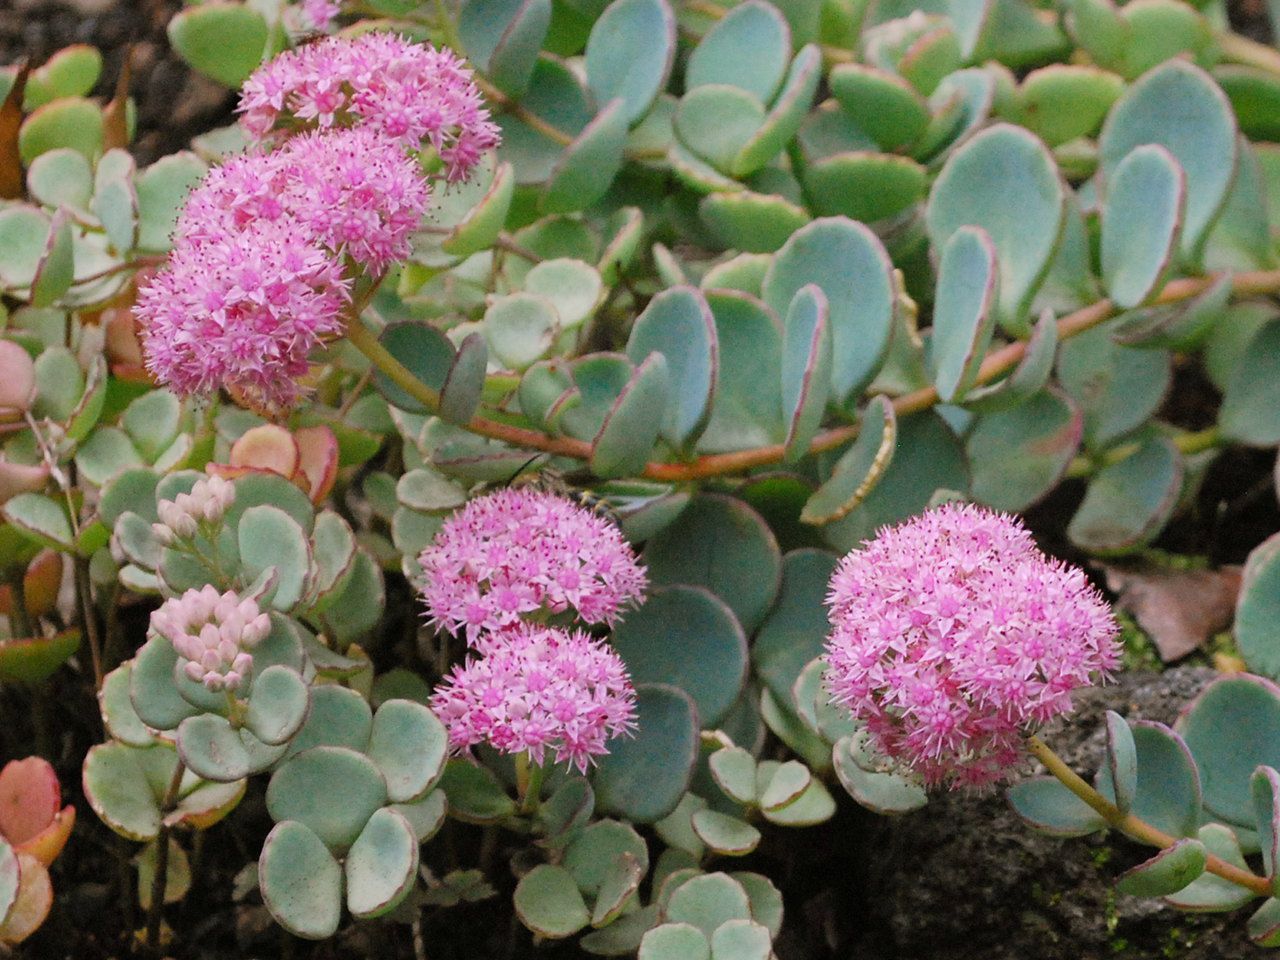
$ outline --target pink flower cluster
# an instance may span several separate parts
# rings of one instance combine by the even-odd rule
[[[621,658],[604,642],[579,631],[568,631],[536,625],[526,625],[493,639],[486,655],[455,669],[434,692],[431,706],[448,729],[452,748],[461,752],[485,741],[506,754],[527,753],[534,764],[542,764],[549,751],[556,762],[570,762],[584,773],[596,756],[607,753],[607,740],[634,731],[636,724],[635,693]]]
[[[180,394],[203,393],[225,386],[250,405],[274,412],[296,404],[312,350],[342,332],[355,268],[376,276],[410,253],[412,235],[429,205],[430,191],[418,160],[409,153],[428,140],[445,161],[450,179],[463,179],[498,138],[468,72],[453,55],[387,34],[368,34],[355,39],[330,38],[275,58],[245,83],[245,127],[261,135],[271,128],[287,103],[290,133],[219,166],[190,195],[176,226],[173,251],[166,266],[141,290],[136,307],[146,365],[154,376]]]
[[[1045,557],[1018,520],[977,506],[948,504],[890,528],[844,558],[832,578],[828,600],[832,630],[827,643],[826,684],[834,702],[847,706],[884,756],[915,772],[928,786],[987,787],[1009,776],[1025,755],[1024,738],[1049,720],[1072,710],[1071,691],[1104,678],[1118,665],[1117,626],[1103,598],[1079,569]]]
[[[534,615],[557,614],[571,609],[586,623],[614,623],[623,607],[642,598],[647,579],[631,547],[611,521],[554,493],[526,488],[505,488],[472,500],[449,518],[419,559],[424,575],[423,595],[432,624],[452,632],[464,631],[470,645],[484,653],[494,637]]]
[[[241,599],[233,592],[219,593],[213,586],[207,585],[200,590],[188,590],[181,597],[168,599],[151,617],[151,628],[170,641],[184,662],[182,668],[189,678],[211,690],[236,690],[249,676],[254,661],[250,652],[270,633],[270,619],[251,598]]]
[[[304,17],[309,27],[315,30],[323,32],[328,30],[333,21],[341,11],[341,4],[332,0],[302,0],[301,9]]]
[[[212,524],[218,522],[235,500],[235,488],[232,482],[222,477],[203,477],[195,482],[190,492],[178,494],[173,500],[161,499],[157,505],[158,523],[152,525],[153,533],[162,544],[169,546],[179,539],[188,540],[196,535],[202,524]]]
[[[430,143],[446,167],[449,181],[463,180],[482,154],[498,145],[499,129],[490,119],[469,71],[455,54],[386,33],[371,32],[352,39],[328,38],[282,54],[254,73],[244,84],[239,107],[242,127],[253,137],[263,139],[280,125],[299,120],[326,128],[351,124],[365,124],[415,150],[422,141]]]

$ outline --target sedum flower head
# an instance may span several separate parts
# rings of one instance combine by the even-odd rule
[[[181,597],[168,599],[151,617],[151,627],[174,645],[186,676],[212,690],[235,690],[246,680],[252,670],[253,660],[251,652],[270,632],[270,619],[251,598],[240,599],[234,592],[219,593],[214,587],[207,585],[199,590],[189,589]]]
[[[609,739],[632,732],[636,725],[635,693],[621,657],[605,643],[581,631],[571,632],[543,626],[527,625],[494,639],[486,655],[455,668],[434,693],[430,706],[448,729],[451,747],[459,753],[484,742],[509,755],[527,752],[535,763],[541,764],[549,752],[556,762],[570,762],[584,772],[597,756],[607,753]]]
[[[178,494],[173,500],[161,499],[157,505],[157,512],[160,522],[153,525],[153,531],[163,544],[170,545],[180,539],[190,539],[196,535],[201,524],[216,524],[235,501],[235,488],[232,482],[218,475],[198,478],[189,492]]]
[[[948,504],[887,529],[843,559],[831,580],[828,602],[832,630],[826,645],[826,684],[834,702],[847,706],[885,757],[917,773],[927,785],[986,787],[1008,777],[1024,755],[1024,738],[1052,718],[1072,710],[1071,691],[1105,677],[1118,664],[1117,626],[1105,602],[1079,569],[1045,557],[1019,520],[972,505]]]
[[[489,635],[508,630],[530,616],[574,610],[587,623],[613,623],[623,607],[641,599],[647,580],[633,550],[612,522],[560,495],[526,488],[505,488],[474,499],[450,517],[419,559],[424,574],[423,595],[431,621],[439,628],[465,633],[470,644],[483,651],[490,642]]]
[[[333,21],[341,13],[341,4],[332,0],[302,0],[301,11],[308,26],[317,31],[324,32],[329,29]]]
[[[281,54],[255,72],[244,84],[239,108],[242,126],[253,138],[264,139],[284,120],[325,128],[364,124],[412,149],[429,142],[443,161],[449,181],[464,180],[483,153],[498,145],[499,130],[489,117],[470,71],[455,54],[384,32],[370,32],[354,38],[332,37]]]
[[[139,293],[136,309],[148,371],[180,395],[212,392],[225,385],[258,407],[285,410],[295,404],[300,391],[296,380],[308,372],[308,355],[325,339],[342,332],[341,308],[349,301],[349,284],[339,260],[284,217],[274,220],[255,220],[236,232],[219,234],[199,243],[179,241],[167,264]]]

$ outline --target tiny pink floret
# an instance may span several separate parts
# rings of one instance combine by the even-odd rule
[[[430,705],[448,730],[452,750],[462,753],[483,742],[508,755],[527,753],[536,765],[548,758],[574,765],[584,773],[598,756],[608,753],[607,742],[614,737],[630,734],[636,727],[635,692],[623,662],[611,646],[582,632],[528,625],[493,639],[484,655],[454,669],[436,689]]]
[[[249,678],[253,664],[252,650],[270,633],[270,619],[251,598],[242,599],[233,592],[220,593],[210,584],[199,590],[189,589],[181,597],[169,599],[151,615],[151,628],[172,643],[179,656],[183,671],[192,680],[211,690],[236,690]]]
[[[929,786],[987,788],[1011,776],[1026,755],[1025,738],[1051,719],[1072,711],[1071,691],[1105,679],[1119,664],[1118,627],[1106,602],[1080,569],[1044,556],[1018,519],[969,504],[948,504],[879,532],[875,539],[844,557],[832,578],[828,600],[832,630],[827,643],[825,680],[833,701],[848,708],[884,756],[914,772]]]
[[[641,600],[648,580],[633,551],[613,522],[563,497],[549,492],[520,488],[505,488],[476,498],[450,517],[418,560],[423,570],[423,595],[430,619],[437,628],[465,634],[470,645],[484,653],[493,635],[509,630],[534,615],[557,614],[572,610],[583,622],[613,624],[624,608]]]

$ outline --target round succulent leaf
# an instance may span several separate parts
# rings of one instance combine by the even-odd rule
[[[383,614],[386,601],[386,588],[382,570],[366,549],[358,549],[350,575],[340,587],[322,600],[319,606],[324,616],[326,631],[341,645],[366,634],[376,626]]]
[[[195,715],[199,711],[180,695],[173,682],[178,656],[169,640],[154,635],[140,649],[132,661],[129,691],[133,707],[140,720],[149,727],[161,731],[175,730],[184,720]]]
[[[807,766],[799,761],[791,760],[783,763],[774,771],[761,793],[759,802],[762,809],[770,813],[777,812],[797,801],[807,791],[812,780],[812,775]]]
[[[1202,819],[1202,799],[1200,775],[1197,765],[1182,737],[1164,725],[1148,721],[1134,721],[1130,725],[1137,757],[1138,777],[1131,808],[1135,816],[1173,836],[1195,836]]]
[[[755,805],[757,801],[756,786],[756,762],[751,753],[739,746],[721,748],[712,753],[708,759],[709,771],[717,786],[731,799],[744,806]]]
[[[102,152],[104,141],[104,126],[102,110],[97,103],[82,97],[65,97],[37,108],[24,119],[18,133],[18,151],[24,164],[29,165],[42,154],[55,149],[66,148],[75,150],[91,161]]]
[[[277,572],[276,586],[266,601],[275,610],[288,611],[295,607],[306,593],[312,563],[310,542],[301,526],[283,510],[269,505],[260,505],[245,510],[237,523],[238,547],[243,575],[251,581],[273,567]]]
[[[698,927],[687,923],[663,923],[647,931],[640,942],[637,960],[710,960],[711,956],[708,938]]]
[[[639,948],[643,937],[657,922],[658,910],[657,905],[649,905],[621,915],[617,919],[603,927],[585,934],[578,943],[583,950],[590,954],[602,956],[623,956],[634,955]]]
[[[679,141],[671,143],[667,157],[667,161],[676,177],[682,184],[697,193],[706,194],[717,192],[733,192],[745,189],[743,185],[716,170],[711,164],[697,156]],[[687,278],[682,272],[676,273],[669,268],[677,264],[668,252],[663,254],[655,254],[655,262],[660,278],[670,285],[676,285],[687,282]]]
[[[736,451],[744,448],[781,442],[785,434],[780,393],[782,337],[777,317],[754,296],[736,291],[708,291],[706,298],[714,319],[717,345],[717,382],[710,418],[697,444],[698,451],[709,453]]]
[[[862,417],[862,428],[852,444],[834,464],[830,477],[806,502],[800,514],[800,522],[820,526],[842,520],[869,496],[889,467],[894,455],[897,439],[897,421],[892,405],[883,394],[878,394],[871,399]]]
[[[851,737],[840,738],[832,749],[833,766],[838,779],[848,794],[863,807],[882,815],[900,815],[923,807],[929,798],[920,784],[898,774],[865,769],[854,756]]]
[[[1252,140],[1273,141],[1280,139],[1280,84],[1274,74],[1257,67],[1223,63],[1213,69],[1213,77],[1229,98],[1242,132]]]
[[[552,169],[542,200],[542,209],[549,213],[562,213],[584,209],[605,195],[623,164],[628,122],[624,100],[616,98],[605,104],[599,113],[587,124],[563,153]]]
[[[645,873],[645,868],[637,858],[628,852],[614,858],[602,880],[591,913],[591,927],[596,928],[605,927],[618,919],[627,905],[632,902]]]
[[[1106,821],[1053,776],[1032,777],[1017,783],[1007,791],[1006,797],[1015,814],[1037,831],[1055,837],[1074,837],[1085,836],[1106,828]]]
[[[22,100],[23,109],[29,111],[59,98],[88,95],[99,80],[103,64],[102,54],[94,47],[78,43],[63,48],[55,53],[39,67],[28,74]]]
[[[336,932],[341,916],[343,876],[342,869],[319,836],[304,824],[296,821],[285,821],[276,824],[264,842],[258,865],[259,884],[264,902],[274,919],[295,936],[313,940],[327,939]]]
[[[1175,727],[1193,758],[1203,789],[1204,804],[1207,810],[1232,824],[1253,828],[1254,816],[1248,784],[1257,766],[1280,767],[1280,689],[1266,679],[1249,675],[1228,675],[1215,680],[1196,697],[1179,718]]]
[[[449,234],[440,240],[440,247],[446,253],[455,257],[465,257],[489,249],[499,237],[512,203],[516,180],[514,170],[510,163],[503,162],[497,164],[492,181],[483,195],[465,214]]]
[[[826,157],[806,168],[804,174],[805,193],[815,213],[821,216],[845,216],[862,222],[873,222],[899,215],[926,196],[928,180],[925,169],[912,159],[891,154],[862,151],[849,151]]]
[[[1014,333],[1029,330],[1025,317],[1057,250],[1065,218],[1066,189],[1051,155],[1039,140],[1024,129],[1005,124],[997,124],[972,137],[951,154],[933,186],[926,211],[926,224],[933,247],[940,251],[959,228],[969,225],[984,228],[995,247],[999,263],[998,313],[1004,327]]]
[[[18,855],[8,841],[0,837],[0,929],[4,926],[6,921],[18,899],[19,889],[21,881],[21,870]]]
[[[518,371],[523,370],[546,355],[551,349],[560,331],[559,320],[554,304],[547,298],[526,293],[518,293],[495,299],[484,313],[484,333],[494,357],[509,369]]]
[[[425,843],[437,833],[445,821],[447,809],[447,797],[443,790],[432,790],[420,799],[410,803],[392,805],[390,808],[402,814],[412,827],[419,843]]]
[[[286,743],[300,730],[307,718],[310,708],[310,689],[298,672],[284,665],[273,665],[254,675],[244,726],[266,745],[280,745]]]
[[[763,295],[765,302],[782,316],[798,291],[812,282],[822,289],[829,303],[833,353],[832,386],[835,401],[843,406],[874,378],[885,358],[891,336],[897,300],[891,260],[878,238],[864,225],[842,217],[818,219],[794,233],[778,253],[764,280]]]
[[[1165,351],[1123,347],[1112,340],[1114,322],[1096,327],[1064,342],[1059,350],[1057,368],[1058,378],[1062,387],[1080,406],[1084,415],[1085,444],[1092,449],[1102,449],[1146,423],[1161,404],[1171,382],[1170,357]]]
[[[1125,872],[1116,881],[1117,890],[1128,895],[1152,897],[1165,896],[1183,889],[1204,873],[1207,857],[1207,850],[1197,838],[1181,838],[1149,859]]]
[[[599,434],[608,415],[635,374],[635,367],[628,358],[620,354],[600,352],[586,355],[573,362],[569,372],[574,386],[561,395],[546,412],[546,419],[553,428],[576,438],[591,441]]]
[[[1265,323],[1249,340],[1247,348],[1239,356],[1227,381],[1218,417],[1218,424],[1225,438],[1250,446],[1270,447],[1280,443],[1280,427],[1275,414],[1280,398],[1280,356],[1274,351],[1280,347],[1280,320]]]
[[[1235,611],[1234,632],[1236,643],[1250,670],[1273,678],[1280,677],[1280,630],[1277,626],[1280,615],[1280,535],[1273,535],[1251,551],[1245,564]]]
[[[98,694],[99,705],[104,725],[110,737],[132,746],[144,748],[155,742],[150,730],[137,715],[130,697],[131,676],[134,661],[127,661],[106,675]]]
[[[772,940],[769,929],[753,920],[741,919],[727,921],[711,935],[712,960],[767,960],[772,954]]]
[[[764,103],[771,102],[783,80],[791,59],[791,33],[789,25],[776,7],[761,0],[749,0],[729,10],[702,38],[692,52],[685,69],[685,90],[708,84],[726,84],[742,88]],[[744,50],[751,50],[751,57],[743,57]]]
[[[197,71],[227,87],[237,88],[261,62],[265,54],[269,37],[268,24],[261,13],[247,5],[228,2],[213,2],[183,10],[170,20],[167,27],[169,42],[182,58]]]
[[[77,652],[81,643],[81,631],[77,628],[70,628],[49,637],[41,637],[13,639],[0,643],[0,679],[7,682],[42,683],[50,677]]]
[[[417,878],[419,859],[419,843],[413,827],[401,813],[391,808],[383,808],[374,812],[344,858],[347,907],[355,918],[366,919],[384,915],[399,905],[412,888]]]
[[[1206,62],[1217,58],[1214,37],[1206,18],[1189,4],[1172,0],[1144,0],[1135,6],[1125,4],[1120,14],[1129,31],[1130,37],[1124,65],[1124,74],[1131,79],[1153,67],[1177,56]]]
[[[1272,880],[1273,887],[1280,884],[1277,874],[1277,866],[1280,862],[1280,773],[1268,766],[1259,766],[1251,777],[1250,786],[1257,830],[1264,868],[1264,874]]]
[[[760,842],[761,834],[755,827],[743,820],[714,810],[706,809],[695,812],[691,817],[692,828],[695,833],[712,852],[726,856],[744,856],[754,851]]]
[[[75,269],[71,220],[66,208],[60,208],[52,219],[49,234],[30,287],[30,303],[36,307],[45,307],[60,299],[67,291],[73,280]]]
[[[107,178],[98,177],[90,206],[91,213],[98,218],[115,253],[123,255],[131,251],[138,241],[138,198],[131,171],[122,176]],[[103,168],[100,161],[99,172]]]
[[[275,473],[264,471],[253,471],[233,480],[236,492],[235,502],[230,506],[224,516],[224,522],[229,527],[238,527],[240,520],[247,511],[258,506],[271,506],[288,514],[309,537],[314,527],[315,509],[306,494],[290,480]],[[177,492],[189,492],[190,487],[184,484],[188,489],[166,489],[163,480],[157,487],[157,498],[172,499]],[[189,476],[200,476],[184,471]]]
[[[734,159],[766,121],[765,105],[755,96],[740,87],[723,84],[709,84],[691,89],[681,99],[674,118],[674,129],[684,146],[723,173],[728,175]]]
[[[1100,470],[1089,483],[1084,499],[1068,524],[1067,533],[1072,543],[1093,553],[1117,554],[1131,551],[1149,542],[1158,534],[1172,513],[1181,492],[1185,469],[1183,456],[1170,440],[1159,436],[1151,436],[1143,442],[1133,454]]]
[[[697,289],[685,285],[667,288],[654,296],[634,322],[626,348],[627,356],[636,364],[642,363],[651,353],[659,353],[666,358],[673,390],[660,430],[661,436],[677,447],[684,447],[695,440],[707,423],[716,386],[718,361],[718,343],[715,320],[705,298]]]
[[[49,497],[35,493],[23,493],[5,502],[3,509],[5,519],[24,535],[46,547],[65,552],[73,551],[73,533],[65,509]]]
[[[447,762],[441,781],[441,790],[447,795],[449,815],[466,822],[484,824],[497,822],[516,813],[516,806],[497,777],[486,767],[465,759],[454,759]]]
[[[827,822],[835,813],[836,807],[834,799],[820,780],[812,779],[807,788],[795,799],[786,805],[775,810],[762,810],[764,817],[773,824],[786,827],[808,827]]]
[[[516,888],[513,900],[516,912],[523,924],[539,936],[548,939],[559,939],[570,936],[588,925],[590,921],[590,914],[572,875],[565,868],[549,864],[540,864],[522,878]]]
[[[736,700],[746,680],[748,659],[747,640],[732,610],[719,597],[698,586],[678,584],[652,589],[642,607],[630,613],[616,628],[611,641],[625,662],[634,682],[672,684],[688,693],[697,706],[699,716],[706,727],[714,729]]]
[[[940,398],[944,403],[959,402],[973,385],[994,333],[996,296],[998,287],[998,264],[996,248],[987,232],[980,227],[964,226],[953,232],[943,247],[939,268],[932,330],[931,353],[935,384]]]
[[[578,889],[586,896],[596,897],[607,883],[616,860],[624,856],[631,857],[646,873],[649,865],[648,851],[644,840],[629,824],[606,818],[591,824],[581,831],[568,846],[563,859],[563,866],[572,876]]]
[[[205,781],[197,781],[196,785],[181,795],[175,808],[164,817],[164,822],[171,826],[187,826],[200,830],[207,829],[225,818],[242,800],[247,788],[247,779],[229,783],[217,783]]]
[[[179,754],[188,768],[199,777],[216,782],[226,783],[242,779],[254,771],[254,763],[242,739],[241,731],[233,728],[225,717],[210,713],[202,713],[184,720],[178,727],[176,741]]]
[[[781,247],[794,232],[810,222],[809,213],[801,206],[779,195],[740,190],[732,192],[713,192],[703,198],[699,205],[699,215],[712,234],[728,248],[751,253],[770,253]]]
[[[588,123],[594,114],[591,95],[578,77],[565,63],[554,57],[540,56],[535,68],[529,89],[520,104],[525,110],[562,131],[574,136]],[[502,130],[501,157],[513,167],[516,185],[545,185],[564,150],[563,145],[530,126],[511,113],[503,112],[496,118]]]
[[[455,362],[456,350],[445,334],[437,328],[426,323],[405,322],[389,324],[379,337],[383,346],[422,383],[437,391],[442,389]],[[375,370],[373,382],[389,403],[404,411],[421,414],[431,412],[419,401],[393,382],[381,371]]]
[[[847,115],[884,150],[894,150],[910,145],[920,137],[929,123],[930,112],[924,100],[911,85],[897,75],[867,65],[850,63],[837,65],[828,76],[831,92]]]
[[[608,754],[600,758],[592,779],[599,810],[621,814],[638,823],[653,823],[670,813],[688,788],[698,754],[699,724],[696,708],[691,698],[676,687],[641,683],[637,688],[637,732],[634,737],[616,739],[610,743]]]
[[[975,500],[999,510],[1018,512],[1032,506],[1057,486],[1079,449],[1083,433],[1083,416],[1076,404],[1058,388],[1050,386],[1019,405],[978,416],[966,440],[966,452],[972,471],[971,494]]]
[[[935,412],[923,412],[899,420],[893,457],[877,484],[848,516],[823,527],[824,538],[835,548],[846,551],[873,537],[881,527],[917,513],[926,508],[939,490],[966,493],[970,486],[970,473],[962,444],[945,420]]]
[[[662,917],[666,923],[689,923],[709,938],[724,923],[737,919],[751,919],[749,898],[740,884],[725,872],[715,872],[692,877],[675,889],[667,903]]]
[[[44,251],[50,231],[50,217],[41,210],[33,206],[22,204],[12,204],[0,211],[0,284],[12,288],[28,287],[32,281]]]
[[[1180,910],[1191,912],[1224,912],[1237,909],[1252,901],[1255,895],[1249,890],[1207,872],[1187,886],[1165,897],[1166,902]],[[1249,869],[1235,834],[1230,828],[1218,823],[1209,823],[1200,828],[1198,838],[1209,853],[1228,863],[1245,870]]]
[[[782,89],[762,123],[733,159],[728,172],[733,176],[739,178],[755,173],[775,158],[793,139],[807,116],[822,77],[822,55],[815,44],[810,43],[800,49],[793,60],[784,80]]]
[[[1124,718],[1113,711],[1107,711],[1105,718],[1106,743],[1103,763],[1099,769],[1097,783],[1099,791],[1120,809],[1122,813],[1129,813],[1137,790],[1138,760],[1134,736]]]
[[[673,390],[665,356],[655,352],[641,362],[606,414],[600,429],[593,441],[589,464],[593,473],[602,478],[628,476],[642,472],[655,446],[664,415],[669,408]]]
[[[618,0],[609,5],[595,23],[587,40],[584,63],[588,86],[598,103],[607,103],[617,97],[623,99],[623,114],[629,125],[633,125],[647,114],[660,92],[664,89],[674,61],[676,46],[676,19],[666,0]]]
[[[389,799],[395,803],[411,802],[424,795],[438,780],[443,770],[448,746],[448,735],[443,725],[429,708],[419,703],[403,699],[392,699],[383,703],[374,716],[367,754],[380,770],[386,782]]]
[[[720,494],[705,493],[695,496],[674,524],[646,543],[643,558],[654,586],[681,584],[704,587],[724,601],[747,633],[753,632],[773,604],[780,587],[782,559],[776,539],[764,520],[742,501]]]
[[[150,767],[167,766],[170,778],[178,757],[168,745],[157,745],[141,748],[130,746],[121,742],[112,741],[91,747],[86,757],[82,777],[85,796],[97,816],[113,831],[128,839],[141,842],[155,838],[160,828],[162,816],[158,799],[148,787]]]
[[[190,152],[182,151],[162,158],[139,173],[135,179],[139,216],[137,246],[143,250],[166,251],[171,248],[171,237],[177,217],[192,187],[201,180],[208,168],[206,163]]]
[[[569,777],[539,806],[538,819],[543,835],[541,843],[554,849],[562,848],[589,822],[595,806],[595,797],[588,780],[582,777]]]
[[[1182,59],[1173,59],[1147,72],[1122,95],[1109,114],[1099,139],[1100,174],[1109,181],[1132,149],[1148,144],[1157,144],[1168,149],[1184,170],[1187,186],[1184,227],[1180,243],[1182,254],[1193,263],[1198,259],[1209,232],[1224,206],[1236,171],[1238,151],[1236,122],[1226,95],[1203,70]]]
[[[1018,118],[1052,148],[1084,136],[1093,135],[1125,88],[1122,77],[1097,67],[1083,64],[1053,64],[1030,72],[1022,81],[1017,94]]]
[[[817,284],[809,284],[796,292],[784,319],[781,383],[783,411],[788,423],[786,442],[786,461],[793,462],[807,454],[809,445],[818,431],[830,392],[832,357],[829,306],[825,295]]]
[[[363,755],[344,747],[319,746],[295,755],[274,772],[267,790],[267,808],[275,821],[295,820],[305,824],[329,847],[340,850],[352,844],[360,834],[374,812],[388,802],[386,783],[374,762]],[[335,784],[343,785],[340,793],[333,790]]]
[[[1159,288],[1171,265],[1178,246],[1186,200],[1186,178],[1178,162],[1168,150],[1155,143],[1133,149],[1117,166],[1108,183],[1101,238],[1101,262],[1104,282],[1112,302],[1124,309],[1131,309],[1147,301]]]
[[[457,27],[460,41],[468,57],[484,71],[487,78],[508,95],[519,99],[527,89],[552,20],[552,3],[548,0],[469,0],[459,11]]]
[[[751,650],[752,660],[756,674],[776,696],[789,698],[791,690],[802,669],[822,653],[829,626],[825,604],[828,583],[839,559],[826,550],[806,548],[789,552],[783,559],[782,587],[777,600],[756,634]]]
[[[602,296],[603,285],[599,271],[593,266],[578,259],[563,257],[543,261],[533,266],[525,276],[523,283],[523,291],[544,297],[554,305],[562,327],[571,328],[579,326],[592,315]]]
[[[1248,919],[1247,930],[1251,940],[1260,946],[1269,947],[1280,946],[1280,900],[1271,897]]]
[[[93,172],[87,158],[81,152],[65,147],[43,153],[32,162],[27,172],[27,186],[31,196],[45,206],[55,208],[65,206],[79,210],[86,210],[93,195]]]

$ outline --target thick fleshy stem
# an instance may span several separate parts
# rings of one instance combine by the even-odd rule
[[[186,768],[182,761],[178,760],[161,805],[161,825],[156,838],[156,862],[151,884],[146,931],[147,948],[156,956],[160,956],[160,929],[167,879],[171,828],[167,822],[167,817],[177,805],[181,784]]]
[[[526,815],[535,813],[539,805],[545,772],[543,766],[533,763],[527,751],[516,755],[517,790],[519,795],[519,813]]]
[[[1103,796],[1070,768],[1053,750],[1038,737],[1033,735],[1028,738],[1028,745],[1031,752],[1049,772],[1077,797],[1095,811],[1112,827],[1140,842],[1162,849],[1172,846],[1178,839],[1156,828],[1130,813],[1126,814]],[[1259,896],[1268,897],[1272,895],[1272,885],[1268,879],[1231,864],[1212,854],[1207,854],[1206,871],[1251,891]]]

